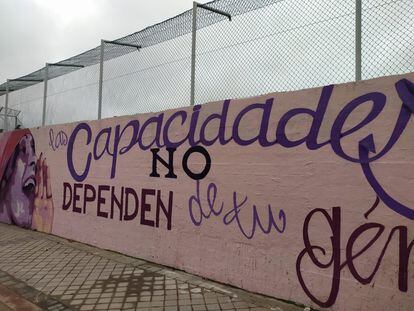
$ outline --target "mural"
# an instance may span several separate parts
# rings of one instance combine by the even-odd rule
[[[269,94],[247,99],[231,100],[160,112],[17,131],[0,135],[0,221],[46,232],[153,261],[256,292],[313,306],[341,310],[388,309],[409,310],[414,302],[413,289],[414,203],[412,174],[414,165],[414,125],[411,117],[414,111],[414,73],[404,75],[292,92]]]
[[[50,175],[50,171],[46,161],[42,154],[38,157],[36,155],[34,139],[30,130],[20,130],[0,135],[0,221],[6,223],[45,232],[51,232],[53,217],[53,204]]]

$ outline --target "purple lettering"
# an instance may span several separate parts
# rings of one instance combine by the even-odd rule
[[[90,153],[88,153],[87,160],[83,173],[78,174],[74,166],[73,159],[73,154],[74,150],[73,150],[76,138],[79,132],[82,130],[86,131],[87,135],[87,146],[91,141],[91,135],[92,137],[91,129],[87,123],[79,123],[75,128],[72,133],[69,139],[67,150],[67,163],[69,171],[74,180],[78,182],[82,182],[88,175],[91,163],[91,157],[92,157]]]
[[[103,190],[104,191],[108,191],[110,190],[110,186],[106,185],[100,185],[99,187],[98,185],[98,189],[97,208],[97,216],[99,217],[108,218],[108,212],[105,212],[101,210],[101,206],[105,204],[106,200],[102,195]]]
[[[141,206],[141,218],[140,223],[143,225],[154,227],[154,221],[152,220],[146,219],[146,213],[151,210],[151,205],[147,203],[147,196],[155,196],[155,190],[153,189],[142,189],[141,200],[142,201]]]

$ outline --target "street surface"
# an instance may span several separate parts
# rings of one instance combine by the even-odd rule
[[[224,310],[255,311],[266,310],[289,311],[303,310],[303,308],[220,284],[176,270],[134,258],[45,234],[0,223],[0,311],[17,310],[21,311],[48,310],[150,310],[183,311]]]

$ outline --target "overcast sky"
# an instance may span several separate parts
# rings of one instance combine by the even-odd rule
[[[112,40],[132,33],[174,16],[192,8],[192,0],[0,0],[0,85],[8,78],[17,78],[32,72],[43,67],[46,62],[57,62],[100,45],[100,39]],[[205,3],[210,1],[203,0],[198,2]]]

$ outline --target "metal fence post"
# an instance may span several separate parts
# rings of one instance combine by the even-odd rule
[[[355,79],[356,81],[360,81],[362,77],[362,68],[361,70],[362,64],[362,0],[356,0],[355,7]]]
[[[196,43],[197,23],[197,8],[199,7],[214,13],[225,16],[230,20],[231,22],[232,18],[230,14],[221,10],[213,8],[203,4],[200,4],[194,1],[193,3],[192,20],[192,43],[191,66],[191,85],[190,104],[192,107],[195,103],[195,77],[196,55]]]
[[[104,49],[105,41],[103,40],[101,40],[100,55],[100,63],[99,82],[98,109],[98,120],[100,120],[102,116],[102,99],[103,79],[103,73],[104,53]]]
[[[197,22],[197,6],[198,6],[197,2],[193,2],[192,21],[192,44],[191,65],[191,86],[190,101],[190,105],[193,106],[195,102],[195,72],[196,52],[196,42]]]
[[[49,65],[47,62],[45,66],[44,85],[43,103],[42,122],[42,126],[45,126],[46,112],[47,95],[47,91],[49,74]]]
[[[4,132],[8,131],[8,121],[7,112],[8,108],[9,90],[9,79],[7,79],[6,84],[5,104],[4,115]]]

